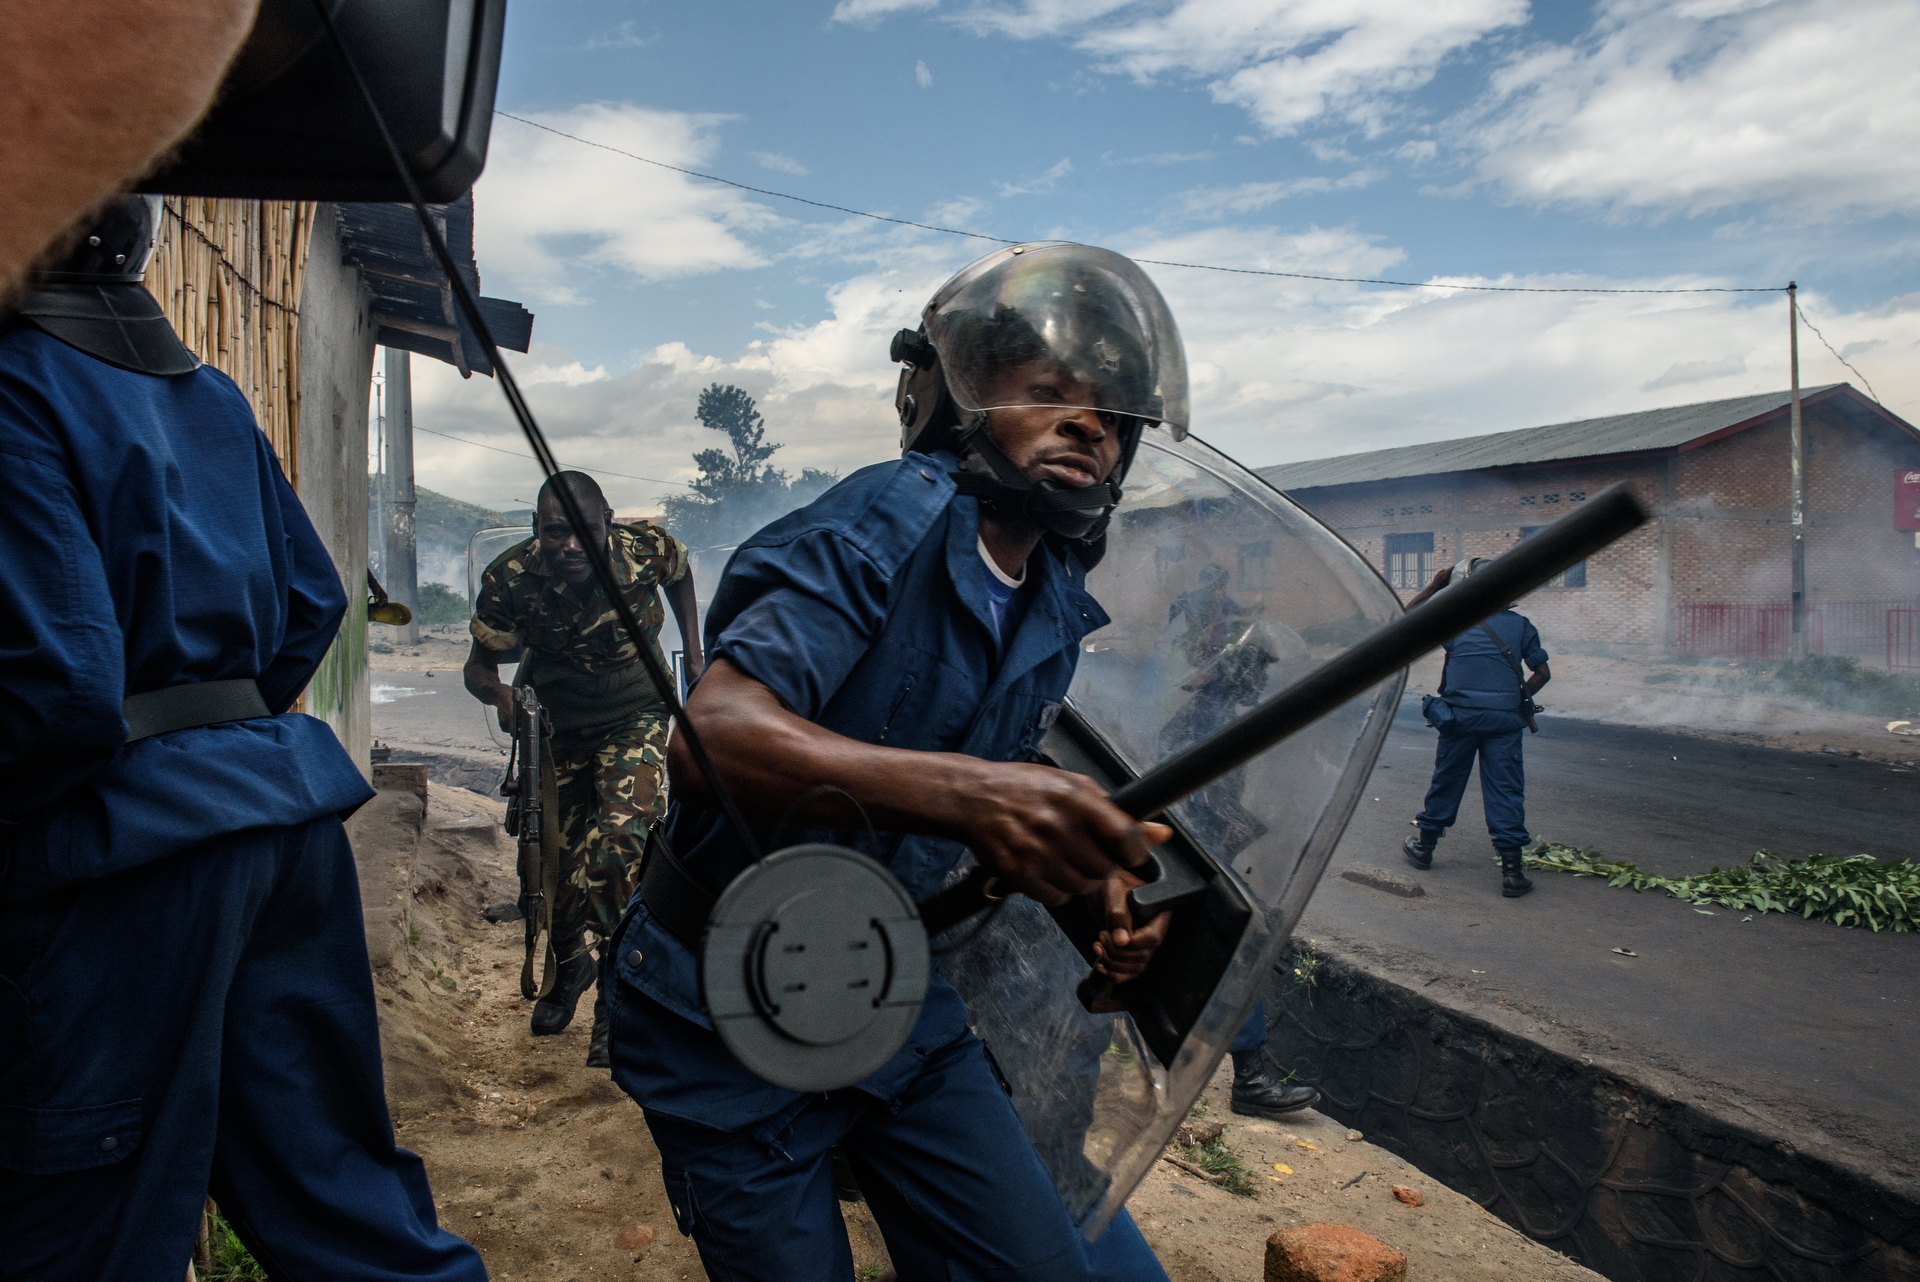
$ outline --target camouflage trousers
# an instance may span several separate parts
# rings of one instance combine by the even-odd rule
[[[556,951],[563,959],[583,946],[583,929],[603,939],[611,937],[634,890],[647,830],[666,811],[663,789],[667,720],[650,714],[613,732],[580,736],[555,736],[549,743],[556,776],[559,817],[559,885],[551,924]]]

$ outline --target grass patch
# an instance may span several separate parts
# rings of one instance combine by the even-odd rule
[[[1576,848],[1542,840],[1524,855],[1527,867],[1605,878],[1611,886],[1660,890],[1694,905],[1711,904],[1744,911],[1793,913],[1843,926],[1902,932],[1920,930],[1920,866],[1909,860],[1878,861],[1865,854],[1845,857],[1822,853],[1803,860],[1790,860],[1763,849],[1746,863],[1687,878],[1664,878],[1642,871],[1634,863],[1604,859],[1592,848]]]
[[[1892,672],[1862,665],[1853,656],[1811,655],[1801,660],[1780,664],[1770,673],[1773,684],[1794,696],[1838,710],[1869,713],[1910,714],[1920,710],[1920,675]]]
[[[210,1262],[202,1277],[210,1282],[270,1282],[268,1273],[252,1256],[233,1228],[216,1209],[210,1209],[208,1215],[208,1243]]]
[[[1258,1189],[1252,1178],[1254,1173],[1233,1150],[1224,1136],[1207,1144],[1190,1146],[1181,1151],[1183,1158],[1220,1179],[1219,1187],[1237,1196],[1253,1197]]]

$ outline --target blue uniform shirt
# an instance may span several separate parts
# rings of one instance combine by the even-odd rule
[[[172,732],[129,744],[120,705],[128,695],[185,683],[252,676],[275,713],[291,706],[333,640],[348,603],[333,565],[235,384],[208,366],[174,378],[132,373],[90,358],[31,328],[0,332],[0,732],[0,865],[6,898],[17,899],[185,851],[209,839],[250,828],[290,825],[355,808],[373,794],[326,724],[306,716],[279,716]]]
[[[1516,678],[1514,668],[1478,624],[1443,644],[1447,657],[1440,693],[1449,705],[1458,709],[1479,709],[1518,712],[1522,686]],[[1527,619],[1509,608],[1487,620],[1525,670],[1532,670],[1549,661],[1535,626]]]
[[[997,762],[1027,759],[1055,715],[1073,677],[1081,638],[1109,621],[1084,588],[1085,572],[1077,558],[1049,540],[1030,559],[1012,632],[996,645],[986,568],[978,551],[978,501],[955,495],[953,456],[916,454],[858,471],[810,505],[767,526],[734,553],[706,617],[706,650],[771,688],[795,714],[847,738],[904,749],[962,753]],[[711,1063],[669,1043],[643,1050],[646,1107],[707,1125],[737,1130],[782,1115],[802,1097],[759,1081],[730,1060]],[[710,1028],[699,997],[696,958],[638,903],[617,964],[621,977],[688,1021]],[[881,832],[878,850],[866,832],[788,829],[778,844],[826,841],[875,854],[919,901],[935,893],[964,850],[957,841]],[[719,893],[748,861],[718,812],[676,801],[666,818],[668,840],[690,871]],[[964,1004],[945,980],[935,976],[908,1046],[860,1086],[885,1099],[914,1076],[926,1053],[959,1035],[966,1023]],[[755,838],[770,848],[771,826],[759,826]]]

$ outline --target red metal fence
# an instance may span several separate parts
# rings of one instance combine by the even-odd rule
[[[1682,655],[1751,660],[1785,660],[1790,654],[1790,606],[1782,601],[1762,604],[1690,603],[1680,604],[1675,650]],[[1920,641],[1915,640],[1913,618],[1920,613],[1920,601],[1905,599],[1820,602],[1807,607],[1806,620],[1809,652],[1871,655],[1884,638],[1890,667],[1902,656],[1901,666],[1920,665]]]
[[[1904,608],[1893,608],[1886,611],[1885,624],[1887,665],[1890,670],[1920,670],[1920,609]]]
[[[1748,604],[1708,603],[1682,603],[1679,608],[1676,649],[1682,655],[1754,660],[1781,660],[1788,657],[1790,641],[1790,608],[1786,603]],[[1823,636],[1817,611],[1810,610],[1807,624],[1811,649],[1823,653]]]

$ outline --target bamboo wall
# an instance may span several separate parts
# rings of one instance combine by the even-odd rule
[[[176,332],[199,358],[231,377],[245,395],[295,489],[299,490],[297,435],[300,385],[298,311],[315,213],[314,203],[167,196],[155,254],[143,284],[159,300]]]

